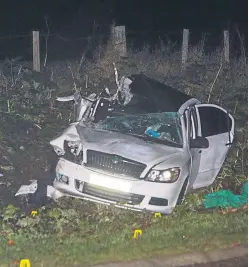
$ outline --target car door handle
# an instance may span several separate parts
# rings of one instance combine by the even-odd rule
[[[226,143],[225,146],[229,146],[233,144],[230,142],[231,143]]]
[[[202,150],[199,150],[199,153],[202,153]]]

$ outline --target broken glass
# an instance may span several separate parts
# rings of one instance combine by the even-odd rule
[[[182,133],[181,128],[180,117],[179,113],[175,112],[165,112],[161,113],[140,114],[136,115],[126,115],[122,116],[108,117],[97,124],[95,127],[104,130],[113,131],[117,131],[126,134],[148,138],[155,142],[158,140],[164,140],[173,144],[177,145],[182,146]]]

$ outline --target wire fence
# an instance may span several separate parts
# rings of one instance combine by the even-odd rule
[[[71,59],[75,58],[80,56],[85,49],[90,45],[95,48],[99,45],[103,44],[107,39],[104,35],[81,37],[68,37],[57,34],[49,34],[47,42],[47,50],[50,60]],[[6,58],[12,58],[21,57],[25,60],[32,60],[33,52],[32,48],[33,44],[32,38],[32,34],[28,35],[24,35],[8,36],[0,37],[0,60],[4,60]],[[40,48],[41,58],[46,52],[46,40],[47,36],[41,33],[40,38]]]
[[[40,46],[41,60],[47,51],[49,60],[67,60],[78,59],[87,48],[90,57],[92,52],[105,44],[109,38],[109,34],[95,34],[91,36],[70,36],[54,33],[48,35],[41,33],[40,36]],[[141,49],[146,45],[150,46],[153,50],[164,43],[170,45],[176,49],[180,49],[182,45],[182,31],[180,28],[179,31],[174,32],[154,31],[141,31],[137,32],[131,31],[126,31],[127,44],[128,48],[137,49],[137,50]],[[32,48],[33,44],[32,39],[32,33],[28,34],[7,36],[0,36],[0,60],[15,58],[20,57],[24,60],[32,60],[33,52]],[[205,34],[199,33],[195,33],[190,31],[190,45],[197,45],[203,39],[205,43],[205,52],[210,52],[223,45],[223,37],[222,33],[218,34],[206,33]],[[240,53],[242,43],[234,32],[230,33],[230,52],[236,56]],[[247,55],[247,40],[243,40],[244,49]],[[46,38],[48,37],[47,44],[46,48]]]

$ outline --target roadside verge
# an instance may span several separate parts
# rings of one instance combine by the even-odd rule
[[[202,264],[219,261],[242,257],[248,255],[248,244],[243,244],[245,245],[241,245],[224,249],[205,252],[184,253],[180,255],[166,256],[160,256],[144,260],[131,261],[127,262],[120,262],[94,265],[94,267],[180,267],[197,264]]]

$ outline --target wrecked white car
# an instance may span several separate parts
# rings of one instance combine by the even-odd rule
[[[59,101],[75,100],[76,106],[76,121],[69,126],[60,136],[50,142],[59,158],[56,170],[56,176],[53,184],[55,188],[65,195],[105,204],[113,204],[118,207],[141,211],[146,210],[153,212],[170,213],[175,206],[183,201],[185,194],[191,190],[208,186],[213,183],[226,157],[234,138],[234,119],[228,112],[221,107],[211,104],[202,104],[194,98],[141,74],[123,77],[118,87],[117,93],[110,95],[107,88],[102,96],[92,94],[86,99],[77,94],[71,97],[58,98]]]

